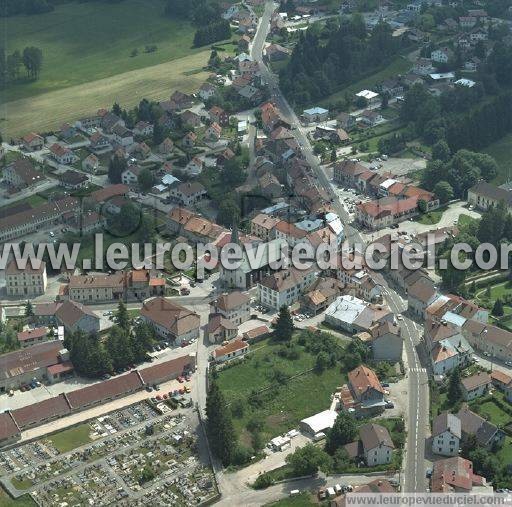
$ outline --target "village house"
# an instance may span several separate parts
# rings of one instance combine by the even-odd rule
[[[211,142],[218,142],[222,134],[222,128],[218,123],[214,122],[211,125],[206,128],[204,136],[206,140],[210,141]]]
[[[432,64],[431,60],[428,58],[423,58],[421,57],[416,60],[413,67],[413,72],[422,76],[426,76],[435,71],[435,69]]]
[[[153,135],[154,127],[151,123],[143,121],[138,121],[135,125],[133,129],[133,133],[138,136],[145,137]]]
[[[100,328],[100,319],[94,312],[81,304],[70,300],[66,300],[59,304],[55,312],[55,317],[59,325],[63,326],[66,332],[71,333],[78,331],[83,331],[84,333],[99,332]]]
[[[5,167],[2,176],[5,183],[11,187],[18,189],[24,189],[38,184],[46,180],[42,172],[36,170],[31,162],[27,159],[18,159]]]
[[[186,207],[190,207],[207,197],[207,192],[204,186],[198,182],[176,182],[169,187],[169,197]]]
[[[203,101],[206,101],[214,96],[216,92],[216,87],[210,83],[206,82],[204,83],[203,83],[199,89],[198,94]]]
[[[193,148],[195,145],[197,140],[197,136],[194,132],[190,131],[182,138],[181,142],[183,147],[188,148]]]
[[[141,167],[134,165],[130,165],[121,173],[121,180],[122,184],[129,186],[134,186],[138,184],[138,178],[141,172]]]
[[[385,120],[381,113],[375,110],[364,110],[357,119],[367,126],[372,127],[381,123],[385,121]]]
[[[116,143],[123,147],[131,146],[134,142],[133,136],[133,132],[126,128],[125,126],[118,124],[112,130],[113,138]]]
[[[401,331],[399,326],[393,322],[385,321],[377,324],[370,329],[369,333],[365,333],[364,340],[370,345],[372,356],[375,361],[386,361],[396,363],[402,361],[403,345],[403,338],[401,335]]]
[[[430,278],[424,276],[419,279],[407,289],[408,305],[409,311],[419,318],[424,318],[426,308],[435,301],[438,296],[438,292],[433,282]]]
[[[485,211],[491,207],[496,207],[500,202],[504,203],[509,213],[512,211],[512,192],[508,190],[493,185],[484,181],[480,181],[468,190],[468,202],[477,208]]]
[[[302,298],[301,303],[307,312],[317,315],[324,311],[338,296],[340,296],[344,287],[344,284],[335,278],[327,277],[319,277],[312,284]]]
[[[449,61],[453,59],[453,52],[449,48],[443,47],[445,48],[440,48],[435,50],[431,52],[431,56],[430,57],[432,62],[447,64]]]
[[[380,383],[377,376],[373,370],[363,365],[361,365],[348,373],[348,384],[343,385],[340,392],[340,398],[343,410],[354,409],[360,413],[370,414],[381,412],[385,408],[384,389]]]
[[[512,377],[498,370],[491,371],[491,376],[492,382],[494,386],[505,394],[505,397],[509,403],[512,403]]]
[[[112,149],[109,139],[103,134],[98,131],[91,135],[90,140],[90,149],[96,153],[101,153]]]
[[[211,313],[222,315],[224,318],[228,319],[237,326],[238,326],[250,319],[250,298],[247,293],[235,291],[221,295],[209,305]]]
[[[39,328],[28,329],[17,333],[17,339],[19,344],[21,348],[25,348],[44,342],[52,340],[53,338],[49,336],[49,329],[45,327],[37,327]]]
[[[359,436],[360,440],[355,442],[350,443],[344,446],[350,458],[358,460],[363,459],[367,466],[372,467],[391,463],[393,456],[393,452],[395,447],[388,431],[385,427],[377,424],[368,423],[363,425],[359,429]]]
[[[238,334],[238,326],[231,321],[220,314],[211,313],[209,317],[205,332],[210,343],[219,343],[236,338]]]
[[[464,400],[469,401],[474,399],[485,395],[489,390],[492,384],[492,380],[489,374],[485,372],[479,372],[467,377],[461,378],[461,387],[462,393]]]
[[[281,221],[279,218],[272,217],[263,213],[260,213],[254,217],[251,221],[251,234],[265,241],[275,238],[274,230],[275,226]]]
[[[352,115],[348,113],[344,112],[340,112],[337,116],[336,118],[337,124],[338,126],[346,131],[349,131],[353,129],[356,125],[356,118]]]
[[[290,50],[278,44],[271,44],[264,48],[263,52],[264,56],[269,62],[273,62],[285,60],[290,56],[291,52]]]
[[[311,123],[322,122],[328,120],[329,116],[329,110],[319,107],[314,107],[303,111],[303,117],[306,123]]]
[[[96,174],[100,166],[100,164],[99,160],[97,156],[91,153],[83,160],[81,164],[82,170],[83,170],[92,174]]]
[[[214,361],[219,363],[227,361],[244,356],[249,350],[249,344],[241,339],[231,341],[231,342],[216,349],[212,353],[212,357]]]
[[[457,456],[435,461],[433,465],[433,469],[430,481],[430,491],[433,493],[441,493],[445,494],[454,493],[468,493],[472,491],[473,487],[482,487],[486,485],[486,479],[474,473],[472,462],[466,459]]]
[[[196,128],[200,126],[201,126],[201,119],[199,115],[194,112],[189,110],[185,110],[181,115],[182,125],[188,128]]]
[[[23,136],[22,140],[22,144],[23,148],[27,151],[33,152],[38,151],[42,149],[44,145],[44,138],[39,135],[35,133],[30,133]]]
[[[89,182],[89,177],[86,175],[80,172],[72,170],[68,170],[63,173],[59,175],[59,184],[63,187],[69,190],[76,190],[87,187]]]
[[[84,212],[78,215],[72,214],[69,219],[65,219],[65,224],[69,227],[71,231],[79,234],[86,235],[92,234],[105,228],[107,224],[107,218],[98,214],[96,211],[89,211],[88,212]]]
[[[457,416],[447,412],[443,412],[434,419],[432,433],[432,452],[437,455],[448,456],[458,456],[460,443],[462,438],[461,421]]]
[[[55,143],[50,146],[49,150],[52,157],[57,163],[64,165],[68,165],[74,163],[77,158],[73,151],[66,147],[58,143]]]
[[[169,138],[165,138],[163,142],[158,146],[158,149],[161,154],[169,154],[173,151],[174,145],[173,141]]]
[[[109,135],[114,134],[115,127],[119,126],[125,128],[125,121],[115,114],[111,112],[106,112],[101,118],[100,125],[104,132]]]
[[[261,191],[262,195],[270,199],[274,199],[282,195],[282,186],[276,176],[271,173],[266,173],[258,178],[258,184]]]
[[[474,412],[470,410],[467,404],[463,404],[457,415],[461,422],[462,436],[464,441],[470,436],[475,436],[476,438],[477,444],[489,450],[495,445],[498,445],[502,443],[505,437],[505,433],[504,431]]]
[[[123,184],[114,184],[97,190],[93,192],[89,195],[89,199],[94,206],[96,211],[100,211],[103,206],[107,206],[110,201],[115,197],[121,196],[123,197],[127,195],[130,189],[127,185]]]
[[[508,331],[492,325],[479,322],[473,319],[467,319],[462,326],[462,333],[470,344],[476,349],[496,359],[504,362],[508,361],[512,361],[512,334]]]
[[[212,106],[208,112],[209,117],[211,121],[218,124],[223,127],[229,126],[229,120],[230,118],[228,113],[219,106]]]
[[[171,340],[177,345],[199,338],[200,322],[199,315],[173,302],[160,297],[144,302],[140,314],[143,320],[154,327],[156,334],[163,339]]]

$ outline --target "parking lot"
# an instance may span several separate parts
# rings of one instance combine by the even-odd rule
[[[196,414],[184,403],[158,402],[153,403],[144,401],[101,416],[75,427],[5,451],[0,456],[0,477],[3,484],[15,497],[28,492],[41,505],[84,505],[137,504],[149,497],[161,500],[162,494],[166,496],[168,504],[190,505],[204,501],[217,494],[212,472],[201,438]]]

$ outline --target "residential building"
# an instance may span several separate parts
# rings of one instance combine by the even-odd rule
[[[271,273],[264,277],[258,284],[258,299],[261,304],[266,307],[278,310],[283,306],[287,307],[297,302],[306,288],[313,283],[317,275],[317,271],[313,267],[307,270],[299,270],[293,267],[284,270]]]
[[[433,422],[432,433],[432,452],[435,454],[445,456],[458,456],[460,443],[462,438],[461,421],[457,416],[447,412],[443,412],[436,417]]]
[[[336,118],[336,119],[338,126],[346,131],[349,131],[353,129],[356,125],[356,118],[352,115],[348,113],[342,112],[341,113],[340,112]]]
[[[130,165],[121,173],[121,180],[122,184],[129,186],[134,186],[138,184],[138,178],[142,170],[142,168],[136,165]]]
[[[19,269],[16,264],[14,258],[6,267],[5,271],[6,289],[7,295],[22,298],[39,296],[45,293],[47,286],[47,280],[46,265],[42,260],[36,268],[28,261],[24,269]]]
[[[369,344],[371,348],[373,360],[378,361],[386,361],[394,363],[400,362],[402,359],[403,347],[403,339],[400,328],[398,325],[390,321],[384,321],[373,326],[367,334],[369,338],[366,340]]]
[[[25,150],[31,152],[38,151],[42,149],[44,145],[44,138],[39,135],[35,133],[30,133],[23,136],[22,141],[22,145]]]
[[[215,314],[219,314],[233,323],[238,326],[250,319],[250,298],[248,294],[240,291],[234,291],[229,293],[225,293],[220,296],[210,304],[211,309],[210,311]]]
[[[138,136],[145,137],[149,136],[153,134],[154,126],[150,123],[144,121],[140,121],[134,126],[133,131],[133,133]]]
[[[440,63],[447,64],[453,57],[453,53],[450,49],[445,47],[446,48],[440,48],[431,52],[431,61],[438,63]]]
[[[344,284],[335,278],[327,277],[319,277],[312,284],[302,298],[302,305],[306,310],[314,315],[316,315],[324,311],[336,298],[340,296],[344,287]]]
[[[239,358],[245,355],[249,350],[249,344],[242,340],[238,339],[233,341],[216,349],[212,353],[212,357],[214,361],[219,363]]]
[[[2,177],[4,181],[7,185],[16,189],[21,189],[33,186],[45,181],[45,178],[42,172],[36,170],[31,162],[27,159],[18,159],[10,164],[3,170]]]
[[[74,154],[72,150],[58,143],[55,143],[50,146],[49,150],[52,157],[57,163],[64,165],[69,165],[75,162],[77,159],[76,155]]]
[[[473,468],[473,463],[466,459],[459,457],[451,457],[434,462],[432,475],[430,481],[430,491],[433,493],[442,493],[446,494],[453,493],[468,493],[472,491],[474,487],[481,487],[486,485],[486,479],[474,473]]]
[[[160,297],[144,302],[140,315],[145,321],[153,326],[158,336],[164,339],[169,339],[173,340],[175,344],[179,345],[185,342],[188,342],[199,337],[200,323],[199,315],[179,305]]]
[[[278,44],[269,44],[264,50],[264,56],[271,62],[286,60],[291,54],[290,50]]]
[[[216,91],[216,87],[210,83],[206,82],[204,83],[203,83],[199,89],[198,94],[202,100],[206,101],[215,95]]]
[[[260,238],[264,241],[268,241],[275,237],[274,231],[275,227],[281,220],[278,218],[272,217],[263,213],[260,213],[251,220],[251,234]]]
[[[60,325],[64,326],[66,332],[71,333],[78,331],[81,331],[85,333],[99,332],[100,328],[100,319],[96,314],[86,307],[79,303],[73,301],[67,300],[58,305],[55,312],[55,318]]]
[[[307,109],[303,111],[303,117],[306,123],[311,123],[322,122],[328,120],[329,116],[329,110],[319,107],[312,107],[314,108]]]
[[[258,184],[261,190],[262,195],[270,199],[274,199],[281,196],[283,191],[282,186],[276,176],[271,173],[264,173],[258,180]]]
[[[189,207],[206,198],[207,192],[204,186],[198,182],[184,182],[182,183],[177,181],[169,187],[169,197],[176,201],[182,206]]]
[[[362,444],[364,460],[368,466],[377,466],[391,463],[393,455],[394,445],[390,435],[387,429],[381,425],[368,423],[363,425],[359,429],[359,434]]]
[[[45,327],[38,327],[36,328],[28,329],[17,333],[17,339],[19,344],[21,348],[24,348],[32,346],[36,344],[52,340],[53,338],[49,336],[49,329]]]
[[[341,387],[340,398],[341,405],[344,410],[354,409],[361,414],[371,414],[381,412],[385,408],[384,389],[380,383],[378,378],[374,371],[362,364],[348,373],[348,384]]]
[[[512,192],[508,190],[493,185],[484,181],[481,181],[468,190],[468,202],[477,208],[485,211],[491,207],[496,207],[500,202],[504,202],[509,214],[512,209]]]
[[[90,148],[93,152],[98,153],[102,153],[108,151],[112,149],[109,139],[103,134],[101,132],[97,131],[90,136]]]
[[[409,311],[419,318],[424,318],[426,308],[434,302],[438,298],[438,293],[433,281],[429,278],[423,276],[407,289],[408,307]]]
[[[228,319],[219,314],[213,313],[209,315],[209,320],[205,332],[210,343],[222,343],[226,341],[234,339],[238,334],[238,326]]]
[[[209,109],[208,113],[210,120],[214,123],[216,123],[222,127],[225,127],[229,125],[229,120],[230,118],[228,113],[219,106],[213,106]]]
[[[126,128],[125,126],[118,124],[112,129],[113,137],[114,141],[122,147],[126,147],[132,145],[134,142],[133,136],[133,132]]]
[[[80,172],[71,170],[67,170],[59,176],[59,184],[65,188],[69,190],[76,190],[87,187],[89,182],[88,176]]]
[[[99,160],[97,156],[91,153],[91,154],[86,157],[82,162],[81,165],[83,170],[90,173],[95,174],[98,170],[100,166],[100,164]]]
[[[490,449],[496,444],[501,444],[505,437],[505,432],[479,415],[470,410],[467,404],[463,404],[457,415],[461,422],[462,435],[464,441],[469,436],[474,435],[478,445]]]
[[[469,401],[487,394],[491,386],[492,382],[490,375],[486,372],[479,372],[472,375],[461,379],[461,385],[462,393],[464,400]]]
[[[508,402],[512,403],[512,377],[498,370],[491,371],[491,377],[493,385],[504,393],[506,398]]]
[[[491,357],[504,362],[508,361],[512,361],[512,333],[499,327],[482,323],[472,319],[468,319],[462,326],[462,333],[470,344],[476,349],[487,354]]]
[[[381,113],[377,111],[372,109],[368,109],[363,111],[358,118],[359,121],[370,127],[377,125],[385,121],[385,120]]]

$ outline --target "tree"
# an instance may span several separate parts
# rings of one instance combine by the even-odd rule
[[[503,304],[500,298],[498,298],[495,302],[491,314],[492,312],[492,315],[499,317],[504,315],[504,311]]]
[[[112,218],[112,225],[119,234],[124,235],[132,234],[140,224],[141,220],[141,212],[137,205],[131,202],[127,202],[121,206],[121,210],[119,214]]]
[[[318,372],[323,372],[329,365],[329,357],[327,353],[325,352],[320,352],[317,356],[315,363],[315,370]]]
[[[452,186],[448,182],[444,181],[439,181],[434,187],[433,192],[439,199],[442,204],[446,203],[452,199],[453,199],[454,195]]]
[[[294,327],[291,315],[287,306],[282,306],[279,311],[279,313],[276,324],[274,332],[274,336],[276,340],[284,342],[285,341],[290,341],[293,333]]]
[[[154,126],[153,133],[152,137],[153,143],[156,146],[160,145],[164,140],[165,138],[165,133],[163,127],[157,122]]]
[[[207,426],[207,432],[211,449],[214,455],[221,460],[224,466],[228,466],[232,462],[236,446],[236,438],[230,411],[223,394],[220,390],[215,378],[211,378],[210,387],[207,397],[206,404]]]
[[[432,160],[439,160],[443,162],[448,162],[451,157],[451,151],[446,141],[442,139],[432,146]]]
[[[460,382],[461,378],[460,375],[460,371],[458,366],[451,371],[449,379],[448,392],[448,398],[450,402],[455,403],[459,401],[462,397],[462,392]]]
[[[297,449],[294,453],[287,456],[285,461],[292,467],[294,476],[303,476],[316,474],[320,468],[323,471],[328,472],[332,465],[332,461],[327,453],[320,448],[311,443],[310,443],[305,446]]]
[[[423,199],[419,199],[418,202],[418,208],[421,213],[426,213],[427,209],[427,202]]]
[[[23,55],[22,57],[23,63],[27,71],[28,76],[33,79],[37,79],[39,75],[42,66],[43,56],[42,50],[36,47],[31,46],[27,47],[23,51]]]
[[[336,162],[337,156],[336,150],[334,147],[331,151],[330,157],[330,161],[332,162]]]
[[[120,301],[117,309],[114,315],[114,323],[122,329],[126,331],[130,331],[131,320],[129,316],[127,308],[123,301]]]
[[[228,196],[225,200],[221,201],[219,205],[219,210],[217,215],[217,219],[218,223],[227,226],[231,226],[236,223],[237,225],[240,220],[241,211],[240,208],[233,198]]]
[[[154,183],[154,178],[153,174],[149,169],[145,168],[140,171],[140,172],[138,176],[138,184],[141,189],[145,192],[146,192],[152,188]]]
[[[440,269],[440,272],[443,283],[447,288],[453,290],[457,290],[464,280],[466,276],[466,271],[464,270],[458,269],[452,264],[451,259],[450,250],[441,255],[440,261],[446,261],[446,269]],[[458,253],[458,258],[460,262],[464,262],[466,260],[467,254],[462,251]]]
[[[128,366],[133,363],[134,359],[132,340],[129,332],[117,325],[110,328],[109,335],[106,340],[105,345],[114,370],[119,370]]]
[[[80,331],[67,334],[63,345],[70,351],[70,359],[78,373],[86,377],[96,378],[107,372],[112,371],[112,363],[108,353],[96,333],[92,333],[86,334]]]
[[[353,441],[356,437],[357,433],[357,426],[354,419],[347,412],[342,410],[339,413],[332,428],[328,432],[325,445],[325,449],[330,455],[334,455],[337,450],[346,444]]]
[[[25,307],[25,317],[30,318],[34,316],[34,311],[33,306],[30,300],[27,300]]]
[[[138,50],[139,49],[135,48],[131,51],[130,56],[131,58],[132,56],[132,58],[137,56],[138,54]]]
[[[388,108],[389,100],[389,96],[387,93],[383,93],[382,96],[380,109],[384,110]]]
[[[121,177],[122,173],[126,170],[127,166],[127,161],[122,157],[117,156],[119,155],[114,155],[111,159],[109,163],[108,174],[108,178],[111,184],[117,183],[121,183]]]

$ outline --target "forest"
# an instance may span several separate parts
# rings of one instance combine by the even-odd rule
[[[392,28],[386,23],[379,23],[368,35],[362,15],[356,14],[349,18],[343,18],[340,24],[330,22],[321,29],[314,27],[301,34],[298,42],[293,51],[289,63],[280,71],[280,81],[282,90],[292,102],[298,105],[305,105],[321,99],[338,90],[344,85],[354,82],[388,63],[400,51],[402,42],[397,38],[392,37]]]

